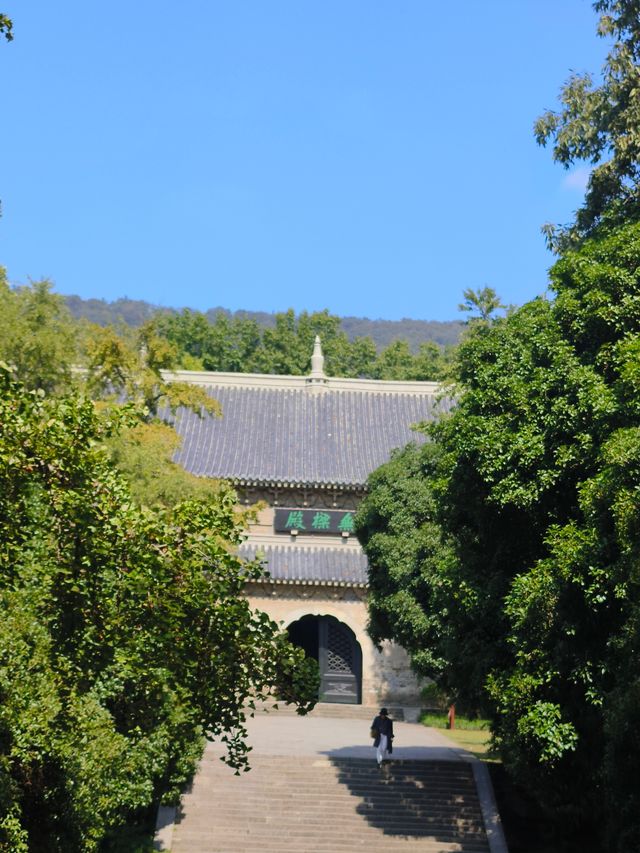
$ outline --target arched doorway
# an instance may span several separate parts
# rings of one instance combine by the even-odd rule
[[[308,657],[314,658],[319,664],[320,676],[319,700],[323,702],[336,703],[357,704],[361,703],[362,671],[362,652],[354,633],[348,626],[331,616],[316,616],[308,615],[294,622],[287,628],[290,641],[304,649]]]

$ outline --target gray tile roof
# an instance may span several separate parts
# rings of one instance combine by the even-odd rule
[[[176,414],[175,427],[184,441],[174,460],[193,474],[231,480],[238,484],[261,483],[280,483],[284,485],[339,486],[362,487],[371,472],[388,459],[393,449],[423,438],[409,428],[415,423],[433,419],[439,406],[447,410],[448,402],[438,403],[432,386],[426,387],[424,393],[380,392],[373,390],[324,390],[317,394],[307,389],[241,386],[239,377],[237,386],[209,384],[208,392],[222,405],[223,418],[201,417],[183,408]]]
[[[240,547],[239,552],[244,559],[251,560],[257,557],[264,561],[272,580],[278,583],[309,583],[325,585],[340,584],[352,586],[363,586],[368,583],[367,558],[361,550],[350,547],[336,548],[290,545],[261,545],[245,541]]]

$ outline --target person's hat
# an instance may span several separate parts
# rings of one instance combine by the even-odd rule
[[[388,716],[388,712],[387,708],[381,708],[380,711],[380,715]]]

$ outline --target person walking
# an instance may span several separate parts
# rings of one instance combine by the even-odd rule
[[[379,713],[374,719],[371,726],[371,734],[374,739],[373,747],[376,748],[376,756],[378,767],[380,770],[383,765],[383,761],[388,759],[388,756],[392,753],[393,729],[393,721],[389,718],[387,708],[381,708]]]

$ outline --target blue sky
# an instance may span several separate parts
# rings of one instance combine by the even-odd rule
[[[3,132],[0,165],[0,259],[13,283],[49,276],[59,292],[111,299],[124,295],[170,306],[265,310],[329,308],[335,314],[388,318],[455,319],[463,288],[492,285],[506,302],[520,304],[544,291],[552,256],[546,251],[540,225],[568,220],[582,198],[586,170],[567,173],[533,140],[532,123],[545,108],[555,108],[559,89],[571,71],[600,71],[607,45],[595,36],[596,16],[587,0],[462,0],[447,4],[423,0],[184,0],[179,4],[157,0],[99,3],[76,0],[0,0],[1,10],[14,19],[15,41],[0,45]]]

